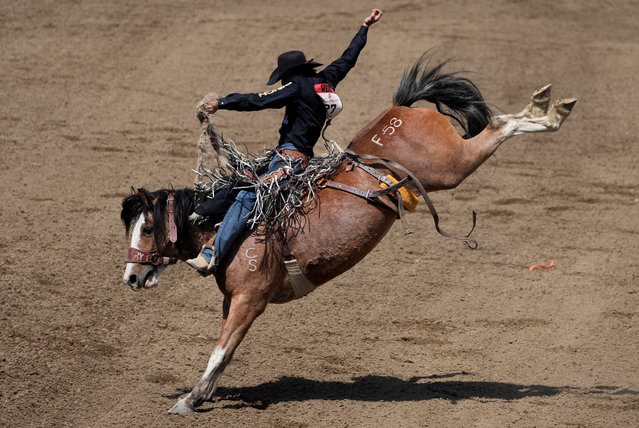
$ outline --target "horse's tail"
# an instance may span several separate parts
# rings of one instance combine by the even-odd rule
[[[480,133],[489,123],[492,116],[491,110],[475,84],[467,78],[459,76],[459,72],[445,73],[440,71],[451,59],[447,60],[433,68],[428,70],[430,57],[427,51],[413,66],[409,71],[405,71],[399,85],[394,94],[393,100],[395,105],[409,107],[418,100],[425,100],[434,104],[439,112],[456,120],[463,127],[466,134],[463,138],[470,138]],[[427,65],[421,69],[425,60]]]

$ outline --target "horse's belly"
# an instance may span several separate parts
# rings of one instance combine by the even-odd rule
[[[289,242],[290,250],[298,261],[303,273],[315,285],[319,285],[335,277],[349,269],[364,258],[379,242],[389,230],[395,219],[395,213],[386,208],[376,205],[356,196],[332,189],[326,189],[322,192],[321,207],[309,214],[309,221],[303,233],[298,234]]]

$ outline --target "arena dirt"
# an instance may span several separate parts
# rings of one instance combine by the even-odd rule
[[[7,426],[366,426],[637,426],[639,422],[639,281],[637,137],[639,45],[637,2],[547,1],[381,1],[383,20],[372,29],[358,65],[338,88],[346,107],[328,133],[344,143],[388,105],[404,69],[431,47],[435,60],[458,58],[448,69],[464,70],[496,107],[512,114],[526,105],[533,90],[552,81],[554,97],[579,97],[574,112],[558,133],[517,137],[507,142],[487,164],[454,191],[431,194],[447,230],[462,232],[469,227],[473,208],[479,214],[476,251],[438,235],[424,206],[408,217],[415,234],[405,237],[398,223],[376,250],[352,270],[297,302],[269,307],[252,328],[223,377],[216,397],[188,417],[165,414],[180,394],[190,389],[202,373],[221,327],[221,295],[213,281],[201,278],[182,263],[167,269],[158,288],[133,294],[121,281],[128,242],[119,219],[120,202],[132,186],[152,189],[192,185],[199,131],[193,108],[204,93],[262,91],[280,52],[298,48],[325,64],[340,55],[373,5],[366,1],[194,1],[120,2],[43,0],[0,3],[0,129],[2,201],[0,208],[0,424]],[[275,145],[281,110],[255,113],[219,112],[216,122],[225,135],[255,152]],[[554,259],[553,269],[528,271],[529,266]]]

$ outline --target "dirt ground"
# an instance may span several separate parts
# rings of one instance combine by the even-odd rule
[[[638,135],[639,4],[635,1],[377,1],[155,1],[46,0],[15,2],[0,0],[0,130],[2,201],[0,208],[0,424],[4,426],[406,426],[639,426],[639,230]],[[338,89],[346,107],[329,132],[344,143],[388,105],[402,72],[430,47],[436,60],[459,58],[449,69],[467,70],[486,98],[507,113],[521,110],[534,89],[552,81],[555,97],[578,97],[574,112],[558,133],[517,137],[507,142],[490,161],[456,190],[431,194],[447,230],[467,230],[472,208],[478,212],[477,251],[437,235],[425,206],[408,217],[415,234],[404,237],[399,223],[360,265],[299,301],[269,308],[254,325],[222,378],[216,398],[188,417],[167,415],[177,396],[190,389],[202,374],[221,327],[221,296],[213,280],[202,279],[182,262],[166,270],[157,289],[134,293],[121,281],[128,242],[119,219],[120,202],[132,186],[152,188],[192,186],[199,131],[193,108],[203,94],[262,91],[279,52],[298,48],[325,64],[340,55],[373,5],[384,9],[382,21],[372,28],[358,64]],[[217,121],[224,134],[255,151],[274,146],[282,111],[254,113],[220,112]],[[528,266],[553,260],[553,269],[528,271]]]

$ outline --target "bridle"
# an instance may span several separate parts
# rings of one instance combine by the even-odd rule
[[[177,228],[175,222],[174,211],[175,199],[173,193],[169,193],[166,203],[167,209],[169,228],[169,232],[159,248],[153,248],[149,253],[133,247],[129,247],[126,261],[129,263],[146,264],[150,264],[155,266],[175,264],[179,259],[175,256],[166,256],[170,250],[174,255],[176,252],[175,244],[177,241]]]

